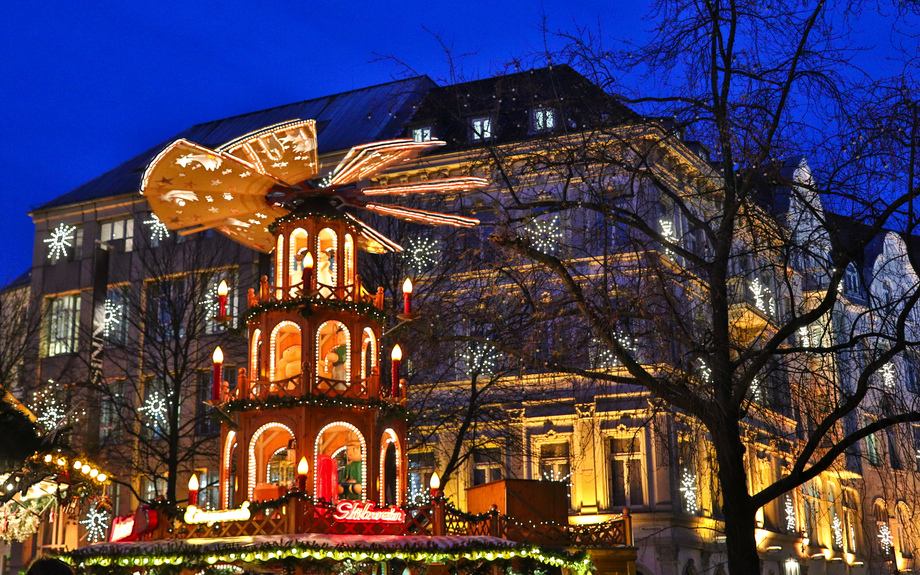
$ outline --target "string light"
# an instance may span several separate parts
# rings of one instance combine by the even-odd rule
[[[438,257],[440,254],[440,249],[439,242],[431,238],[417,237],[419,238],[409,238],[405,249],[402,256],[408,267],[418,272],[422,272],[435,266],[438,262]]]
[[[885,387],[892,389],[895,388],[895,382],[894,369],[892,363],[889,362],[881,369],[882,377]]]
[[[87,538],[87,542],[94,543],[103,540],[108,529],[108,513],[104,510],[100,509],[94,504],[87,513],[85,519],[81,520],[79,523],[85,526]]]
[[[73,240],[77,227],[61,223],[52,230],[50,237],[42,241],[47,244],[49,249],[48,257],[53,260],[64,257],[67,257],[69,248],[73,247]]]
[[[767,286],[762,283],[759,278],[755,278],[749,283],[749,288],[753,295],[756,307],[770,317],[775,317],[775,311],[773,299]]]
[[[270,429],[284,429],[292,440],[295,436],[290,427],[278,422],[270,422],[261,426],[253,435],[249,442],[248,465],[249,474],[248,489],[248,499],[252,501],[256,479],[256,473],[257,469],[256,462],[256,446],[258,440],[264,432]]]
[[[787,532],[792,533],[796,532],[796,512],[792,496],[787,494],[784,503],[786,518],[786,526]]]
[[[150,241],[153,242],[165,241],[169,236],[169,231],[167,227],[158,217],[155,213],[150,213],[150,219],[143,221],[144,224],[148,225],[150,234]]]
[[[660,232],[663,238],[668,242],[672,244],[676,244],[678,240],[674,230],[673,222],[666,219],[659,219]],[[672,255],[672,251],[666,248],[664,252],[668,255]]]
[[[691,474],[687,468],[683,468],[679,490],[682,492],[684,499],[687,512],[695,515],[699,510],[697,490],[697,475]]]
[[[879,539],[883,553],[886,555],[890,554],[893,544],[893,536],[889,526],[886,522],[881,522],[878,527],[878,533],[877,538]]]
[[[496,372],[497,363],[500,357],[496,350],[491,346],[480,343],[473,343],[465,351],[461,353],[461,358],[466,365],[466,372],[468,377],[472,377],[473,374],[482,375],[489,377],[494,376]]]
[[[551,221],[536,219],[531,220],[524,230],[530,241],[533,248],[540,252],[551,255],[558,249],[560,243],[563,238],[563,232],[558,225],[559,219],[557,214]]]
[[[142,407],[138,408],[139,411],[145,414],[152,423],[148,422],[146,426],[151,427],[158,424],[159,422],[166,423],[169,409],[169,404],[168,395],[163,394],[157,390],[153,390],[148,395]]]
[[[314,462],[313,467],[315,471],[319,468],[319,457],[321,449],[321,443],[324,433],[328,430],[335,427],[344,427],[354,433],[359,439],[361,448],[362,468],[362,479],[361,483],[362,487],[367,485],[367,449],[365,438],[358,428],[354,425],[350,423],[342,421],[337,421],[326,425],[318,432],[315,443],[314,450]],[[319,473],[314,473],[314,493],[317,492],[319,477]],[[367,488],[361,488],[361,501],[366,500],[367,494]]]
[[[832,522],[833,533],[834,533],[835,544],[837,547],[842,549],[844,545],[843,524],[839,517],[835,515]]]

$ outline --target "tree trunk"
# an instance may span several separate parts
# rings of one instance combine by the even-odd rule
[[[718,475],[723,501],[722,506],[727,554],[727,567],[730,575],[760,575],[761,569],[755,534],[756,530],[756,510],[752,504],[744,462],[744,446],[741,441],[737,420],[725,422],[722,430],[712,433],[714,447],[719,468]]]

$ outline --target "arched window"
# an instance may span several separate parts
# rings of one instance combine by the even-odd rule
[[[286,449],[291,446],[294,439],[293,431],[288,426],[278,422],[271,422],[263,425],[254,433],[250,441],[248,453],[248,498],[252,500],[256,485],[268,483],[269,462],[282,448]]]
[[[343,248],[345,268],[344,269],[344,275],[343,284],[350,285],[354,284],[355,268],[355,250],[354,241],[350,233],[344,236]]]
[[[293,377],[302,372],[302,360],[301,349],[302,339],[299,326],[291,321],[281,321],[272,331],[270,345],[270,355],[271,359],[270,372],[270,381],[276,381]]]
[[[365,328],[363,332],[361,348],[361,379],[365,381],[372,373],[372,369],[376,364],[377,360],[376,339],[374,332],[371,328]]]
[[[332,502],[337,499],[362,500],[367,499],[367,448],[365,439],[357,427],[349,423],[340,421],[332,423],[322,428],[317,436],[314,451],[314,498]]]
[[[316,365],[319,378],[344,382],[350,381],[351,375],[351,340],[349,331],[343,323],[330,320],[321,324],[317,330],[317,337],[316,348],[317,352]]]
[[[289,284],[291,288],[299,287],[303,282],[304,278],[304,260],[309,250],[308,234],[303,228],[297,228],[290,234],[289,249],[289,260],[288,264],[289,272]]]
[[[317,288],[324,297],[331,297],[334,293],[334,289],[338,284],[337,278],[338,268],[338,262],[336,261],[337,247],[337,238],[335,232],[329,228],[325,228],[317,234],[316,263],[316,276]]]
[[[251,380],[256,380],[261,379],[260,353],[262,344],[261,337],[261,329],[254,329],[251,339],[250,364],[249,374]]]
[[[380,498],[385,505],[398,505],[403,489],[400,480],[399,466],[401,459],[400,446],[396,432],[389,428],[384,431],[381,441],[380,466],[381,489]]]

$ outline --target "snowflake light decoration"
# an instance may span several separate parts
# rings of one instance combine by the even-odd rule
[[[122,306],[117,302],[111,299],[106,299],[104,306],[104,336],[108,338],[116,326],[121,324],[123,313]]]
[[[51,236],[43,241],[49,246],[48,257],[53,260],[58,258],[67,257],[69,248],[73,247],[73,240],[77,227],[61,223],[51,232]]]
[[[808,328],[803,326],[798,329],[798,335],[801,347],[811,347]]]
[[[760,381],[758,378],[754,378],[751,383],[750,391],[752,400],[756,403],[762,404],[764,398],[763,389]]]
[[[753,295],[755,304],[758,309],[771,317],[775,316],[774,309],[773,299],[769,292],[767,286],[762,283],[759,278],[755,278],[750,283],[749,288]]]
[[[844,545],[844,541],[843,526],[842,522],[839,517],[835,515],[832,522],[832,529],[833,529],[835,545],[839,548],[842,549]]]
[[[56,429],[64,424],[67,418],[67,412],[64,406],[57,398],[57,394],[58,386],[50,381],[52,385],[36,392],[33,395],[32,411],[36,415],[37,421],[44,429],[49,431]]]
[[[665,219],[659,219],[660,232],[663,238],[668,242],[672,244],[677,243],[678,239],[675,233],[673,221]],[[669,255],[672,253],[670,249],[665,249],[665,253]]]
[[[401,255],[411,269],[418,271],[424,271],[435,266],[438,262],[438,256],[440,255],[439,242],[432,238],[409,238],[407,241],[407,246]]]
[[[149,220],[145,220],[143,223],[149,226],[150,230],[150,242],[156,242],[166,240],[169,236],[169,231],[165,224],[160,220],[156,214],[152,213],[151,212]]]
[[[796,512],[793,499],[791,495],[786,495],[784,502],[785,513],[786,517],[786,526],[787,532],[792,533],[796,531]]]
[[[882,377],[885,387],[892,389],[895,388],[895,381],[894,370],[893,366],[889,361],[881,370]]]
[[[95,505],[89,509],[85,518],[78,522],[85,526],[88,542],[93,543],[103,540],[108,530],[108,513]]]
[[[203,303],[206,313],[206,318],[210,319],[218,316],[219,311],[218,288],[220,281],[212,284],[205,294]],[[233,301],[231,293],[232,289],[230,286],[230,282],[228,280],[228,302]]]
[[[603,369],[608,369],[614,367],[620,366],[621,364],[618,358],[598,340],[594,341],[600,350],[598,354],[598,368]],[[632,355],[637,352],[637,346],[635,341],[630,334],[618,331],[613,334],[613,338],[627,351]]]
[[[153,391],[147,397],[142,407],[138,408],[138,411],[143,412],[146,416],[154,424],[161,422],[164,423],[167,421],[167,417],[169,406],[168,397],[158,391]],[[148,421],[147,426],[153,426]]]
[[[881,547],[884,554],[886,555],[890,554],[893,544],[893,536],[889,526],[887,523],[880,523],[878,527],[878,532],[877,537],[880,541]]]
[[[524,229],[531,242],[533,248],[543,253],[551,255],[558,249],[560,241],[563,239],[563,232],[559,227],[559,217],[555,215],[551,221],[535,219],[530,222]]]
[[[471,377],[475,373],[489,377],[494,375],[499,357],[499,354],[490,346],[478,343],[473,343],[466,351],[461,354],[461,359],[465,362],[466,366],[467,375]]]
[[[700,359],[699,362],[700,365],[699,370],[699,375],[701,379],[704,383],[710,383],[712,378],[712,372],[704,360]]]
[[[697,491],[697,475],[690,473],[688,469],[684,468],[682,472],[679,491],[682,492],[685,503],[686,509],[688,513],[695,514],[699,511],[699,507]]]

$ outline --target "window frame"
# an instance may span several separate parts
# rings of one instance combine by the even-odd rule
[[[612,509],[620,507],[643,507],[647,505],[648,497],[647,479],[645,475],[645,453],[643,437],[637,433],[609,435],[606,439],[607,464],[606,468],[608,476],[606,483],[608,487],[608,508]],[[638,485],[641,491],[638,503],[634,502],[631,483],[630,466],[631,460],[638,463]],[[616,485],[617,478],[614,468],[617,462],[623,462],[623,502],[615,501]],[[627,441],[627,445],[631,446],[631,451],[615,452],[614,441]]]
[[[480,143],[490,141],[494,138],[495,131],[494,128],[494,121],[492,115],[480,115],[476,116],[471,116],[468,120],[469,138],[472,143]]]
[[[80,345],[80,324],[82,305],[82,292],[72,292],[45,297],[43,314],[40,356],[45,358],[77,353]],[[64,309],[54,310],[58,302],[72,302],[69,306]],[[61,326],[58,322],[68,322],[69,326]],[[64,335],[65,329],[71,333]],[[60,337],[55,336],[59,331]]]
[[[557,125],[557,110],[550,106],[538,106],[531,109],[530,117],[532,133],[546,133],[554,131]]]

